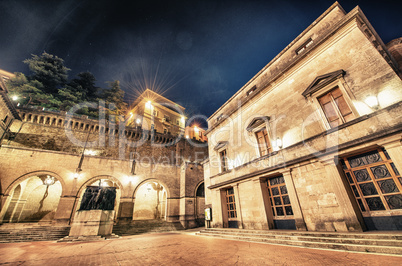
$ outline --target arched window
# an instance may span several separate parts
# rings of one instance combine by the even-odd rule
[[[198,197],[205,197],[205,192],[204,183],[203,183],[197,188],[196,195]]]

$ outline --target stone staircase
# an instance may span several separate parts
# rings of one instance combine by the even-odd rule
[[[184,230],[183,226],[179,222],[173,223],[162,220],[139,220],[137,221],[132,221],[126,224],[118,224],[113,227],[113,233],[120,236],[134,235],[137,234],[153,232],[164,232],[171,231]]]
[[[323,232],[289,231],[291,230],[257,230],[208,228],[197,233],[197,235],[208,236],[245,241],[257,242],[313,248],[331,249],[348,251],[363,252],[402,255],[402,232],[396,231],[379,232],[349,233]]]
[[[111,235],[105,236],[65,236],[65,237],[58,240],[56,241],[59,242],[69,242],[86,241],[84,242],[93,241],[99,241],[106,240],[117,239],[121,237],[117,235],[116,236],[113,232]]]
[[[41,241],[52,241],[57,240],[66,236],[69,234],[70,228],[69,226],[58,226],[44,225],[40,225],[36,223],[18,223],[14,224],[4,224],[0,226],[0,243],[22,242]]]

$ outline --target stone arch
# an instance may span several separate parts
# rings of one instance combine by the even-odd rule
[[[114,210],[115,212],[114,217],[115,221],[118,216],[118,212],[120,203],[120,199],[123,186],[120,181],[116,178],[112,176],[108,175],[99,175],[91,178],[87,180],[81,186],[78,190],[75,197],[75,201],[70,218],[70,222],[71,224],[74,218],[74,215],[78,209],[79,209],[82,197],[85,191],[87,186],[93,184],[99,180],[109,180],[116,184],[118,189],[117,188],[116,195],[116,200]]]
[[[0,214],[0,221],[5,222],[51,222],[54,218],[56,212],[59,206],[60,199],[63,194],[65,186],[64,180],[56,173],[49,171],[32,171],[17,178],[5,189],[4,196],[4,201],[5,203]],[[47,178],[53,179],[53,183],[46,185],[45,180]]]
[[[205,216],[204,212],[205,208],[205,187],[204,180],[201,180],[195,187],[194,193],[195,201],[194,208],[195,220],[198,226],[204,226],[205,222]],[[200,192],[201,189],[203,189],[203,193]]]
[[[169,189],[166,184],[158,179],[154,178],[148,178],[139,183],[135,189],[133,193],[133,199],[134,203],[133,212],[133,220],[148,220],[159,219],[166,220],[168,212],[168,199],[170,195]]]

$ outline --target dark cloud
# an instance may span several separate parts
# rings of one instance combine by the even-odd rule
[[[67,0],[61,1],[17,0],[1,2],[0,31],[0,68],[10,71],[27,72],[27,67],[21,62],[32,54],[40,54],[45,50],[64,59],[67,66],[72,69],[70,77],[82,71],[91,71],[97,79],[99,86],[106,87],[105,82],[118,79],[127,93],[127,100],[131,101],[145,88],[151,88],[186,107],[189,114],[201,113],[209,116],[216,110],[332,4],[333,0],[299,1],[151,1]],[[400,4],[395,1],[339,1],[347,12],[359,4],[385,43],[402,35],[401,28]]]

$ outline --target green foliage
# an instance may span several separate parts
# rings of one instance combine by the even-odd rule
[[[98,89],[95,85],[96,80],[93,74],[89,72],[82,72],[78,74],[77,75],[78,78],[76,78],[70,81],[69,85],[74,91],[83,93],[82,94],[82,98],[85,98],[85,100],[90,101],[96,100],[96,94],[98,90]]]
[[[68,76],[67,72],[71,70],[64,66],[64,60],[48,53],[44,52],[41,56],[32,55],[32,58],[24,60],[24,63],[28,64],[30,70],[33,74],[27,77],[22,73],[16,73],[16,77],[9,80],[7,86],[11,96],[15,95],[19,97],[18,102],[23,106],[33,105],[55,110],[67,111],[76,104],[86,102],[97,102],[102,99],[106,102],[107,113],[111,115],[124,115],[127,110],[127,103],[124,102],[124,91],[120,89],[120,85],[119,81],[114,81],[109,83],[110,89],[103,89],[95,86],[96,79],[92,73],[88,72],[81,72],[73,79],[68,82]],[[84,107],[77,111],[77,113],[95,117],[99,117],[99,110],[88,107]]]
[[[115,116],[124,115],[127,111],[127,107],[128,107],[127,103],[124,102],[124,91],[120,89],[120,83],[118,80],[111,82],[109,82],[109,85],[110,89],[105,89],[102,91],[101,98],[105,100],[108,115],[117,115]]]
[[[32,54],[32,58],[24,60],[24,63],[28,64],[30,71],[33,72],[32,80],[36,80],[40,82],[43,86],[43,91],[50,93],[57,93],[58,89],[62,87],[66,84],[68,77],[67,71],[71,70],[64,66],[64,60],[56,56],[44,52],[41,56],[33,55]]]

